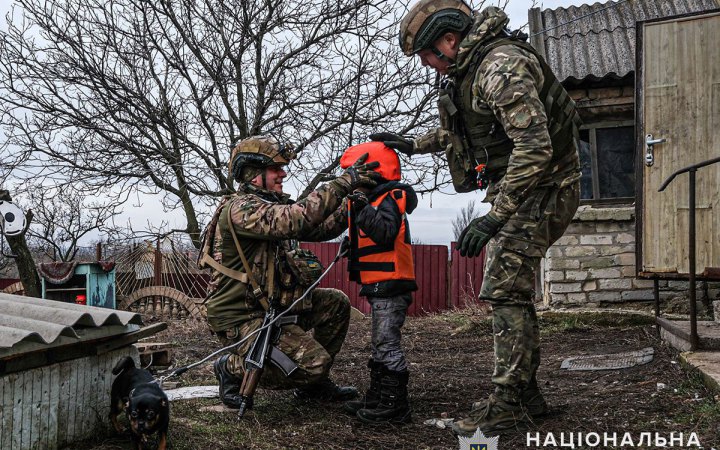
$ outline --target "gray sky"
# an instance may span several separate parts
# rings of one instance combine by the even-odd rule
[[[450,195],[441,193],[427,194],[420,198],[419,206],[413,214],[409,217],[410,225],[414,239],[426,244],[448,244],[452,239],[452,221],[458,214],[461,208],[474,200],[478,205],[484,197],[484,192],[477,191],[472,193]],[[184,228],[185,224],[184,217],[180,211],[174,211],[164,212],[159,200],[151,196],[145,196],[141,198],[142,207],[135,207],[129,204],[125,207],[120,223],[132,221],[135,229],[142,229],[147,222],[157,225],[162,221],[168,221],[170,228]],[[531,0],[510,0],[506,9],[511,21],[511,28],[515,28],[525,25],[528,21],[528,9],[533,5]],[[567,0],[546,0],[536,5],[544,9],[550,8],[565,7],[575,4],[579,6],[583,2]],[[4,17],[12,5],[12,0],[0,0],[0,14],[3,18],[0,22],[2,29],[6,28]],[[479,211],[485,212],[489,209],[489,205],[483,204]],[[289,186],[285,190],[297,194],[297,189]]]

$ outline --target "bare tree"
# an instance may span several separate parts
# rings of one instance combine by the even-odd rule
[[[481,215],[481,211],[476,208],[475,200],[471,200],[464,208],[463,206],[454,220],[453,218],[452,225],[454,238],[457,242],[461,233],[470,223],[474,219]]]
[[[103,233],[106,238],[116,237],[116,229],[113,220],[120,212],[118,203],[113,202],[105,203],[94,201],[89,201],[81,194],[67,187],[63,189],[53,188],[37,188],[30,191],[25,205],[34,212],[34,221],[27,233],[30,244],[33,248],[42,249],[45,257],[55,261],[72,261],[80,250],[79,243],[90,236],[95,232]]]
[[[197,246],[202,217],[213,198],[233,191],[226,167],[230,149],[239,139],[258,134],[269,134],[296,142],[299,150],[306,149],[295,164],[301,168],[299,183],[313,190],[324,176],[336,170],[343,148],[366,139],[367,133],[381,129],[420,133],[431,124],[432,78],[428,71],[418,70],[415,59],[402,57],[397,45],[397,23],[405,11],[395,0],[234,0],[223,2],[208,0],[67,0],[51,2],[43,0],[18,0],[8,19],[8,30],[0,33],[0,118],[8,138],[1,158],[4,171],[46,182],[73,180],[76,191],[91,194],[105,189],[116,199],[128,192],[162,194],[165,208],[182,208],[188,224],[185,229]],[[448,181],[439,155],[413,159],[411,176],[429,190]]]

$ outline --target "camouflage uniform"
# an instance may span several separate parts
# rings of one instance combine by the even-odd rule
[[[243,265],[229,230],[231,225],[237,233],[243,252],[253,268],[253,276],[267,296],[277,298],[283,306],[287,306],[303,292],[289,282],[292,277],[282,260],[286,251],[296,244],[293,240],[320,241],[337,237],[347,226],[344,198],[350,190],[350,184],[342,176],[315,191],[295,204],[286,196],[267,191],[248,183],[242,184],[237,194],[223,198],[211,222],[213,259],[224,266],[244,273]],[[307,299],[296,305],[290,313],[300,315],[297,324],[283,326],[277,347],[299,366],[288,378],[272,364],[267,365],[261,380],[262,386],[282,389],[313,384],[326,377],[343,342],[349,325],[350,307],[348,297],[340,291],[333,289],[315,289]],[[225,345],[236,342],[261,326],[264,313],[262,306],[254,298],[250,284],[231,279],[214,270],[208,290],[207,313],[209,325]],[[242,376],[244,371],[244,357],[252,342],[252,338],[234,351],[227,361],[227,369],[235,375]],[[277,267],[275,292],[268,293],[267,279],[269,263]],[[312,329],[315,333],[311,336],[305,332]]]
[[[486,164],[486,174],[490,183],[485,201],[492,204],[490,213],[505,224],[487,246],[487,263],[480,298],[489,301],[493,307],[493,323],[495,339],[495,369],[492,380],[496,387],[496,394],[505,401],[518,402],[523,391],[529,386],[535,386],[535,376],[539,363],[539,333],[535,309],[533,304],[535,276],[542,258],[550,245],[562,235],[574,216],[579,200],[579,161],[576,142],[579,119],[573,103],[542,59],[528,45],[505,32],[508,19],[504,12],[495,6],[475,14],[470,31],[461,42],[456,60],[449,73],[450,84],[441,89],[439,102],[441,127],[415,140],[413,153],[425,153],[445,150],[456,190],[463,192],[478,189],[475,168],[478,163]]]

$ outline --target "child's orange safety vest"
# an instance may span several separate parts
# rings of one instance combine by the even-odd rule
[[[376,243],[353,223],[352,200],[348,206],[350,213],[348,217],[350,239],[353,250],[350,254],[349,269],[351,273],[356,272],[359,276],[359,280],[354,280],[364,284],[371,284],[393,280],[414,280],[415,277],[408,223],[406,217],[406,193],[401,189],[394,189],[381,195],[370,203],[369,207],[377,208],[388,195],[392,195],[392,199],[397,203],[401,217],[400,229],[392,245],[381,245]]]

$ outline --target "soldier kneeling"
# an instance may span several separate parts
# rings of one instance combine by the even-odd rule
[[[312,283],[305,274],[297,274],[297,266],[316,267],[320,264],[298,264],[293,258],[315,258],[310,252],[297,250],[297,240],[322,241],[338,237],[347,226],[344,198],[357,187],[373,187],[378,174],[372,170],[377,164],[363,164],[366,158],[362,158],[333,181],[322,186],[297,203],[283,193],[284,168],[295,156],[293,149],[269,137],[259,136],[243,140],[233,150],[230,161],[230,174],[239,184],[237,192],[222,199],[206,231],[199,265],[212,268],[212,279],[208,287],[207,318],[210,326],[225,346],[235,343],[260,328],[269,302],[281,311],[287,309]],[[346,336],[350,317],[350,304],[347,296],[339,290],[316,288],[286,314],[298,317],[296,323],[283,325],[274,346],[289,358],[294,368],[289,376],[273,364],[266,365],[260,379],[260,386],[272,389],[295,389],[295,397],[337,401],[345,401],[357,397],[357,390],[353,387],[340,387],[330,380],[329,372]],[[240,388],[245,371],[244,358],[254,341],[252,337],[228,354],[222,356],[213,364],[220,386],[220,399],[229,408],[241,408]],[[313,335],[305,334],[312,329]]]

